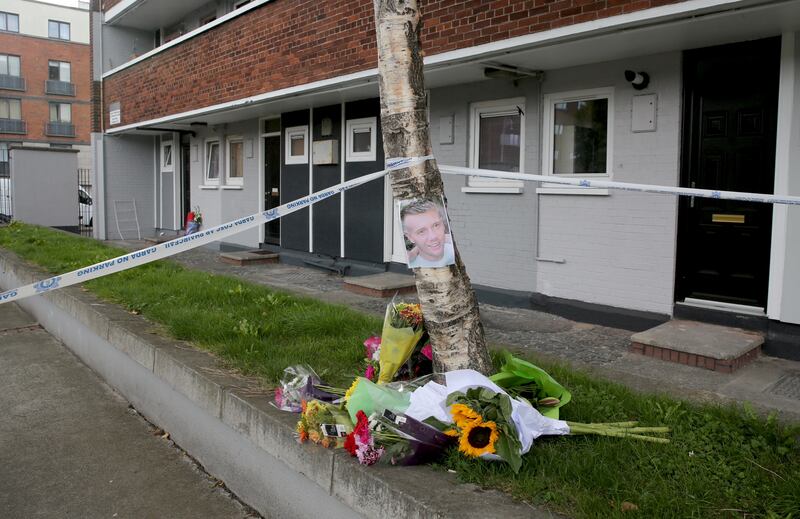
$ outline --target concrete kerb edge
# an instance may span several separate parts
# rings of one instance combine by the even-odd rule
[[[421,467],[411,469],[365,468],[343,453],[297,443],[293,430],[298,416],[276,410],[271,404],[271,393],[259,388],[257,381],[223,371],[219,363],[211,354],[154,333],[153,326],[141,317],[133,315],[114,305],[102,302],[78,287],[68,287],[39,297],[55,308],[45,313],[63,312],[177,392],[191,401],[206,413],[235,432],[236,441],[246,441],[280,462],[356,513],[372,517],[396,517],[397,511],[408,517],[487,517],[501,512],[504,517],[537,517],[536,511],[526,504],[515,502],[500,492],[485,492],[469,485],[458,484],[452,476]],[[48,277],[40,268],[28,264],[9,251],[0,249],[0,285],[7,289]],[[47,330],[61,340],[66,335],[59,325],[47,325],[40,316],[36,316]],[[225,483],[237,494],[237,482],[226,477]],[[252,494],[251,481],[242,483],[245,495]],[[121,391],[128,400],[135,402],[140,399]],[[203,455],[187,451],[202,462]],[[68,348],[83,347],[64,342]],[[260,512],[272,514],[277,510],[269,509]],[[229,467],[225,473],[238,473]],[[443,502],[438,496],[449,496]],[[113,380],[106,381],[116,388]]]

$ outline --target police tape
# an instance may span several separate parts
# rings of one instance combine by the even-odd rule
[[[438,168],[444,173],[451,174],[477,176],[511,180],[532,181],[554,184],[572,185],[583,188],[604,188],[627,191],[653,193],[706,198],[777,204],[800,205],[800,196],[778,195],[703,189],[629,183],[605,180],[538,175],[441,165]]]
[[[431,156],[406,158],[388,159],[384,170],[357,178],[325,189],[272,209],[241,218],[197,233],[180,237],[173,240],[25,286],[0,293],[0,304],[47,292],[139,266],[153,261],[171,256],[229,236],[287,215],[342,192],[352,188],[382,177],[392,171],[410,167],[435,158]],[[439,168],[443,173],[570,185],[585,188],[605,188],[628,191],[653,193],[778,204],[800,205],[800,196],[775,195],[627,183],[613,181],[536,175],[440,165]]]
[[[392,171],[412,166],[430,160],[432,156],[392,159],[386,160],[386,169],[332,186],[272,209],[237,219],[193,234],[187,235],[156,245],[24,286],[0,293],[0,304],[16,301],[31,296],[41,294],[107,275],[123,271],[213,242],[292,213],[347,190],[380,178]]]

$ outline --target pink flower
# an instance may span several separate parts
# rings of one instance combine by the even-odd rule
[[[275,400],[276,404],[279,409],[283,408],[284,404],[283,392],[281,387],[277,387],[275,391]]]
[[[380,348],[381,342],[381,338],[377,336],[372,336],[363,342],[366,349],[365,357],[372,358],[373,354]]]
[[[375,368],[370,364],[366,368],[364,377],[370,380],[370,381],[374,381],[375,379],[376,371],[375,373]]]
[[[425,344],[421,351],[421,354],[430,360],[432,360],[432,347],[430,343],[426,343],[428,344]]]
[[[380,459],[384,452],[384,448],[382,447],[377,448],[377,449],[370,445],[371,446],[364,446],[357,448],[356,455],[360,463],[364,465],[373,465]]]

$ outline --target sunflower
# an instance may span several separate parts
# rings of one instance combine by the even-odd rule
[[[476,421],[481,421],[482,419],[479,414],[469,407],[463,404],[456,403],[451,406],[451,413],[457,427],[462,428],[467,424]]]
[[[499,438],[499,434],[495,422],[491,421],[473,421],[462,426],[461,436],[459,440],[459,451],[470,457],[475,457],[489,453],[495,453],[495,443]]]
[[[360,378],[357,377],[346,392],[344,396],[344,400],[347,402],[348,401],[359,384]]]

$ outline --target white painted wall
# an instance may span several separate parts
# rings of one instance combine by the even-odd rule
[[[71,8],[48,3],[25,0],[3,0],[0,10],[19,15],[20,34],[24,34],[48,39],[48,20],[55,20],[70,23],[70,41],[86,44],[90,44],[89,23],[89,13],[88,9]]]
[[[205,227],[217,225],[256,213],[259,209],[260,183],[258,121],[254,119],[200,130],[191,140],[190,147],[198,147],[190,152],[191,198],[192,208],[198,205],[203,215]],[[225,189],[225,165],[228,159],[226,139],[232,135],[242,136],[244,140],[244,177],[241,189]],[[211,137],[220,138],[220,184],[214,189],[204,189],[205,145],[206,140]],[[251,248],[257,248],[259,244],[259,229],[255,227],[227,238],[225,242]],[[252,145],[253,155],[248,157],[248,147]]]
[[[536,209],[535,184],[528,183],[521,194],[462,193],[461,188],[468,184],[465,176],[444,175],[445,191],[448,204],[448,212],[457,246],[473,283],[500,288],[524,291],[536,291],[535,235]],[[439,164],[465,166],[469,165],[469,122],[470,104],[476,102],[519,97],[526,98],[524,172],[538,173],[539,156],[538,151],[539,131],[538,114],[539,86],[536,80],[528,79],[519,82],[516,87],[509,81],[489,80],[471,84],[431,90],[430,129],[434,154]],[[454,144],[439,144],[440,118],[454,114]]]
[[[548,295],[625,308],[672,314],[676,249],[677,200],[674,196],[624,192],[611,190],[608,196],[540,195],[540,257],[563,259],[564,264],[540,262],[537,290]],[[679,181],[679,153],[681,86],[681,54],[676,52],[548,72],[543,87],[544,94],[612,86],[614,90],[614,135],[612,180],[675,186]],[[632,96],[639,93],[656,93],[658,97],[657,127],[656,132],[636,133],[631,132],[631,110]],[[624,69],[645,70],[652,76],[650,86],[643,92],[635,91],[624,79]]]
[[[155,209],[154,172],[154,149],[158,139],[153,136],[128,135],[126,136],[105,136],[104,141],[104,183],[106,206],[105,222],[107,233],[106,239],[119,239],[115,220],[113,200],[136,200],[139,223],[143,237],[153,236],[155,225],[154,215]]]

